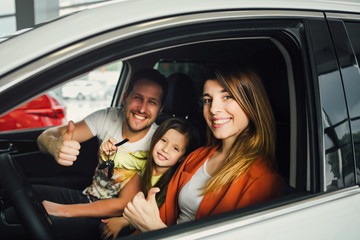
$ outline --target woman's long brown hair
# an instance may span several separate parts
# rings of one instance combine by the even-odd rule
[[[275,123],[273,113],[266,92],[260,79],[254,71],[248,68],[236,69],[233,68],[227,69],[216,67],[207,78],[209,80],[215,80],[219,82],[228,93],[232,95],[249,119],[249,125],[237,137],[234,143],[231,151],[225,164],[208,182],[204,188],[204,194],[211,192],[216,193],[221,187],[229,184],[239,177],[247,172],[255,161],[260,158],[267,162],[270,168],[275,169],[275,142],[276,138],[275,131]],[[217,146],[221,144],[221,140],[215,138],[209,127],[207,129],[207,145],[213,147]]]

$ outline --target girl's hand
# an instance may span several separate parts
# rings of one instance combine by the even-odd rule
[[[156,193],[161,190],[158,188],[151,188],[148,193],[147,200],[142,192],[138,192],[134,197],[127,205],[124,210],[124,214],[123,215],[128,222],[138,229],[143,232],[154,230],[166,227],[166,226],[162,221],[160,217],[159,210],[155,198]]]
[[[112,236],[112,239],[115,239],[118,235],[119,233],[124,227],[129,226],[129,222],[123,217],[115,217],[107,219],[102,219],[101,221],[106,224],[103,229],[102,232],[101,237],[103,240],[107,240],[108,239]]]
[[[66,205],[56,203],[44,200],[42,203],[48,213],[49,214],[54,216],[63,217],[70,217],[67,213]]]
[[[111,157],[116,153],[117,147],[115,146],[116,142],[114,138],[110,137],[108,141],[104,142],[100,147],[100,154],[104,152],[106,155],[110,155]]]

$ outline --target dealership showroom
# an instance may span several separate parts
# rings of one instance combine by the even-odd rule
[[[16,32],[22,30],[33,27],[33,26],[53,19],[85,8],[98,3],[109,1],[107,0],[1,0],[0,7],[0,38]]]

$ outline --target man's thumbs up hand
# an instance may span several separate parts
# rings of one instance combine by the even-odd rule
[[[80,143],[77,141],[73,140],[73,137],[75,129],[75,125],[73,121],[69,121],[68,126],[66,131],[58,140],[55,149],[56,154],[54,154],[54,156],[56,160],[60,165],[69,166],[73,165],[73,163],[77,158],[79,154],[80,147]]]
[[[69,121],[67,130],[66,131],[64,135],[63,136],[63,140],[72,140],[75,129],[75,125],[73,121]]]

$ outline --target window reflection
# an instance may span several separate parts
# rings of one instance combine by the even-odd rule
[[[320,75],[320,84],[321,100],[323,108],[323,123],[325,136],[324,140],[325,144],[326,176],[326,182],[327,190],[330,190],[352,185],[354,181],[351,141],[345,101],[343,94],[340,75],[336,72]]]
[[[360,23],[356,22],[345,22],[347,33],[350,39],[352,49],[348,50],[355,53],[355,57],[354,61],[351,66],[343,67],[342,72],[344,81],[345,91],[347,95],[347,99],[349,108],[349,114],[351,119],[351,123],[352,135],[354,144],[356,167],[357,183],[360,183],[360,100],[359,96],[360,90],[360,76],[359,72],[360,66]]]

